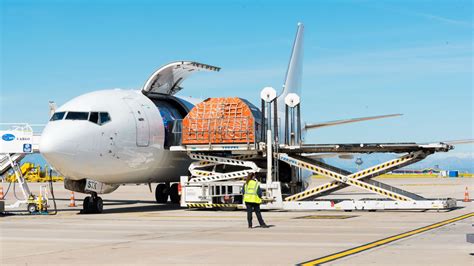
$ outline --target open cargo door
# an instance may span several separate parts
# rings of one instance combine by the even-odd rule
[[[142,93],[146,95],[149,93],[157,93],[169,95],[174,95],[183,88],[180,86],[184,79],[185,79],[195,72],[204,71],[218,71],[221,69],[219,67],[188,61],[180,61],[176,62],[170,63],[160,68],[152,74],[150,78],[146,82],[142,89]]]

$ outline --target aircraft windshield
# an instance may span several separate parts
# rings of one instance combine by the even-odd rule
[[[87,120],[89,115],[89,113],[85,112],[68,112],[65,119],[68,120]]]
[[[65,112],[57,112],[55,113],[54,113],[50,120],[51,121],[62,120],[64,118]]]
[[[61,119],[70,120],[85,120],[93,123],[98,125],[102,125],[112,120],[108,112],[74,112],[68,111],[70,112],[60,112],[54,113],[50,120],[50,121],[63,120]]]
[[[91,112],[91,113],[89,117],[89,121],[93,123],[98,124],[99,122],[99,113],[97,112]]]
[[[109,113],[105,112],[100,112],[99,115],[100,119],[100,123],[99,124],[101,125],[106,123],[110,121],[111,119]]]

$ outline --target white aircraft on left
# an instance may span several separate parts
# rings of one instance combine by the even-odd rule
[[[173,182],[178,182],[180,176],[187,175],[191,160],[183,153],[170,152],[169,147],[179,145],[180,136],[172,131],[175,126],[180,127],[178,121],[184,118],[193,107],[202,100],[176,96],[175,94],[180,91],[182,82],[193,73],[204,71],[220,71],[218,67],[187,61],[180,61],[165,65],[152,74],[141,90],[108,90],[92,92],[75,98],[63,105],[55,111],[42,133],[39,148],[40,152],[53,167],[66,178],[64,182],[65,188],[72,191],[92,194],[84,199],[83,212],[90,213],[100,213],[103,209],[102,199],[97,195],[113,192],[122,184],[130,183],[134,184],[159,183],[155,191],[156,200],[160,203],[168,203],[168,198],[175,203],[179,202],[178,184]],[[300,95],[302,70],[304,25],[299,22],[283,89],[277,99],[279,115],[283,119],[285,106],[284,98],[292,92]],[[399,116],[395,114],[333,121],[324,123],[304,125],[304,130],[321,127]],[[291,182],[291,167],[285,164],[280,164],[278,169],[281,182]],[[279,125],[278,132],[284,132],[284,125]],[[312,173],[308,172],[303,178],[310,179]]]
[[[120,184],[131,183],[140,184],[158,182],[155,194],[157,202],[164,203],[169,199],[175,203],[179,202],[178,185],[174,184],[170,186],[170,182],[179,180],[179,176],[187,174],[190,161],[186,154],[169,152],[169,147],[177,144],[178,139],[173,135],[173,127],[201,100],[173,95],[181,89],[180,84],[192,73],[203,71],[219,71],[220,68],[195,62],[181,61],[165,65],[152,74],[141,90],[129,90],[115,89],[91,92],[74,98],[57,109],[44,129],[40,143],[40,152],[55,169],[66,177],[64,185],[67,190],[92,194],[84,199],[83,213],[100,213],[103,209],[103,203],[98,194],[109,193],[117,189]]]

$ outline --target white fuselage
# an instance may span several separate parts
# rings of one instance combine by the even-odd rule
[[[159,109],[153,101],[139,91],[114,89],[88,93],[75,98],[65,104],[56,110],[56,114],[65,112],[64,117],[48,123],[42,134],[40,145],[40,152],[55,169],[67,178],[73,180],[90,179],[111,184],[161,182],[178,181],[180,175],[186,174],[189,161],[185,155],[171,152],[165,148],[165,125]],[[95,120],[93,113],[106,113],[111,120],[102,124],[91,120]],[[85,112],[88,116],[87,120],[77,118]],[[68,112],[76,112],[76,118],[71,114],[68,120]]]

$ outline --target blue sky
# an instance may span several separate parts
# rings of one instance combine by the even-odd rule
[[[45,123],[48,118],[48,100],[55,100],[59,105],[80,94],[96,90],[114,88],[140,88],[151,73],[161,65],[177,60],[192,60],[223,67],[220,73],[205,73],[194,76],[185,82],[182,94],[196,97],[239,96],[258,103],[259,90],[266,85],[281,89],[297,24],[301,20],[305,25],[305,49],[302,108],[305,122],[314,122],[391,113],[404,113],[403,117],[321,129],[308,134],[308,141],[322,143],[428,141],[474,138],[473,105],[473,7],[471,1],[228,1],[167,1],[15,1],[1,0],[1,114],[1,122]],[[456,148],[456,153],[472,157],[473,145]],[[14,108],[22,103],[21,109]]]

